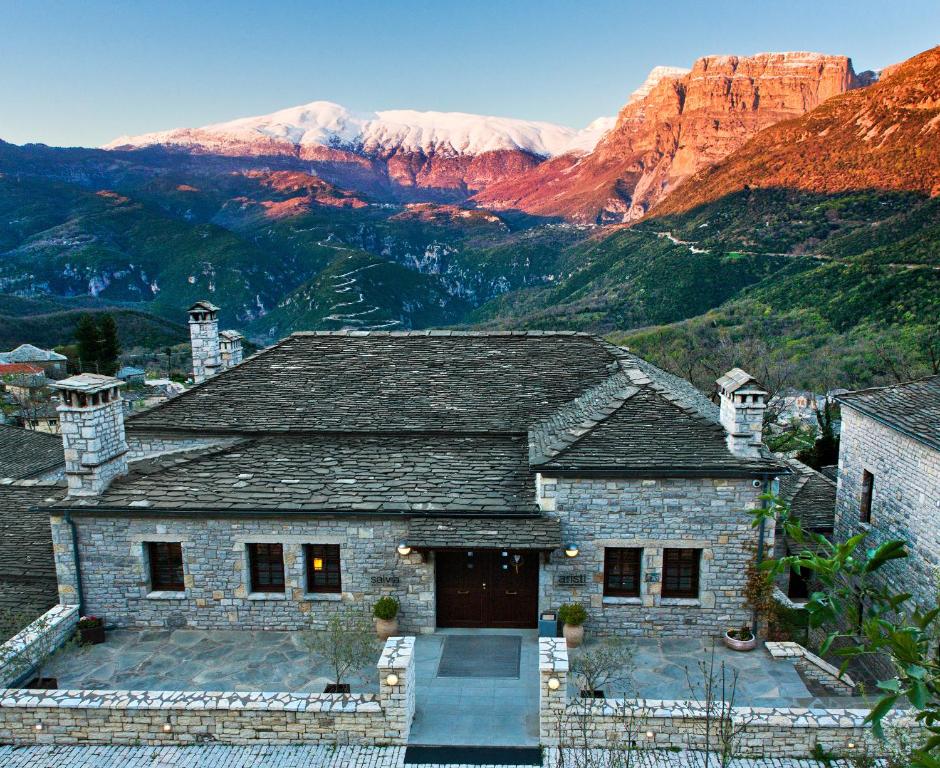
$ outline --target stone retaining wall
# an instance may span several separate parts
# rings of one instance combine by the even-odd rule
[[[44,643],[48,653],[58,649],[74,631],[79,618],[77,606],[56,605],[0,646],[0,686],[8,686],[32,674],[32,656],[38,646]],[[52,638],[46,638],[51,632]]]
[[[848,674],[840,673],[839,669],[795,642],[768,642],[764,644],[772,657],[779,659],[794,659],[797,667],[803,675],[810,678],[839,695],[851,695],[855,689],[855,682]]]
[[[540,638],[540,736],[542,745],[595,748],[611,747],[634,739],[640,747],[662,749],[704,749],[709,710],[705,703],[694,701],[625,700],[612,699],[592,700],[570,699],[568,695],[568,656],[563,639]],[[849,753],[865,741],[870,729],[864,722],[868,710],[843,709],[768,708],[733,707],[729,720],[742,731],[737,750],[741,756],[761,756],[767,758],[809,756],[816,746],[841,754]],[[717,725],[714,721],[720,705],[712,705],[712,745],[717,742]],[[901,726],[913,726],[913,722],[898,716],[887,720]]]
[[[370,745],[401,745],[407,742],[414,711],[414,637],[389,638],[377,665],[380,689],[378,694],[223,693],[160,691],[45,691],[7,690],[0,692],[0,742],[16,744],[69,744],[160,745],[207,743],[237,744],[260,743],[282,744],[307,743]]]

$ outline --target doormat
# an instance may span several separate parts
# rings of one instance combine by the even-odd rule
[[[438,677],[480,678],[518,678],[520,667],[521,638],[516,636],[454,635],[446,635],[437,674]]]
[[[405,749],[404,765],[451,765],[542,766],[541,748],[537,747],[526,748],[506,747],[450,747],[446,746],[438,747],[410,746]]]

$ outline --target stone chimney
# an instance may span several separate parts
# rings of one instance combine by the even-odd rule
[[[127,451],[120,389],[125,383],[113,377],[87,373],[60,380],[54,386],[61,391],[62,404],[58,408],[69,492],[70,496],[92,496],[101,494],[114,478],[127,473]]]
[[[727,445],[731,452],[742,457],[759,458],[762,441],[763,420],[767,393],[754,378],[740,368],[734,368],[716,381],[720,398],[720,420],[727,433]]]
[[[243,352],[242,345],[243,335],[237,331],[233,330],[224,330],[219,334],[220,340],[221,370],[226,370],[235,366],[241,363],[243,358]]]
[[[218,316],[219,308],[207,301],[203,300],[197,302],[188,310],[192,352],[194,382],[198,384],[219,371],[221,367],[220,343],[218,327]]]

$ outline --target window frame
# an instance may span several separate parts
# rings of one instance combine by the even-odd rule
[[[305,568],[305,589],[308,594],[337,594],[342,592],[342,556],[340,544],[304,544]],[[318,574],[314,569],[314,563],[316,558],[322,558],[324,566],[323,573],[323,579],[328,580],[335,574],[336,584],[320,583],[314,583]]]
[[[862,475],[861,494],[859,512],[859,522],[870,526],[872,518],[872,503],[875,477],[873,473],[864,468]]]
[[[185,573],[182,549],[182,542],[148,541],[145,543],[147,555],[150,592],[185,592]],[[159,563],[166,562],[167,551],[172,549],[178,554],[179,560],[178,568],[179,581],[168,580],[164,581],[161,575],[157,573]],[[174,562],[169,567],[175,570],[177,566]]]
[[[663,563],[661,593],[662,598],[691,599],[699,599],[701,586],[701,566],[702,550],[698,548],[663,548]],[[668,586],[669,576],[666,571],[671,568],[678,568],[679,570],[672,578],[677,582],[682,579],[682,568],[690,565],[694,568],[691,574],[691,585],[689,589],[680,589],[677,583],[675,587]],[[689,559],[689,553],[693,553],[692,563],[681,561]]]
[[[639,598],[641,594],[643,563],[642,564],[643,549],[639,547],[604,547],[603,596],[608,597],[616,597]],[[623,579],[625,558],[628,554],[630,559],[630,565],[635,568],[635,589],[629,589],[619,586],[611,586],[609,582],[613,573],[614,559],[619,569],[621,583]]]
[[[246,544],[249,569],[249,588],[251,593],[278,594],[284,594],[286,590],[286,580],[283,543],[258,542]],[[268,572],[263,579],[261,569],[263,564],[259,561],[259,555],[261,551],[268,552],[275,549],[279,552],[280,568],[280,584],[276,583],[276,579],[267,579],[274,576],[275,570],[271,564],[272,558],[265,554],[266,562],[263,569]]]

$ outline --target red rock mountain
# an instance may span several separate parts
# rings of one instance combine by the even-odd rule
[[[785,187],[813,192],[834,193],[858,189],[905,190],[940,196],[940,46],[883,71],[880,80],[869,87],[838,96],[798,120],[785,121],[762,132],[737,153],[686,182],[655,209],[656,213],[678,212],[716,199],[746,187]]]
[[[583,222],[621,222],[636,219],[690,176],[730,155],[758,132],[778,122],[803,115],[830,98],[861,85],[848,57],[794,52],[750,56],[708,56],[697,60],[689,73],[663,76],[645,96],[627,104],[620,112],[616,124],[587,156],[563,155],[544,162],[528,172],[491,185],[473,198],[480,206],[495,209],[520,209],[534,214],[560,216]]]

